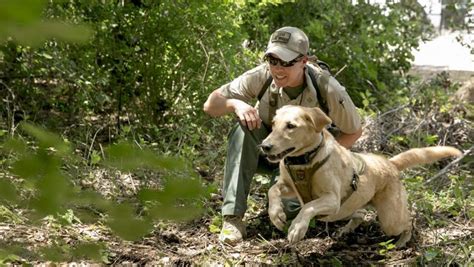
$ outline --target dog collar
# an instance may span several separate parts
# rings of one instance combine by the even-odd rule
[[[314,149],[302,155],[293,157],[286,157],[284,160],[285,165],[304,165],[310,163],[312,160],[317,154],[323,145],[324,141],[324,136],[325,135],[321,134],[322,138],[320,144]]]

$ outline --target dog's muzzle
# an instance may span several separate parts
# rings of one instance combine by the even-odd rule
[[[264,154],[268,154],[271,150],[273,147],[273,145],[271,144],[263,144],[263,143],[259,145],[258,146]]]
[[[265,144],[263,143],[259,145],[258,146],[269,161],[273,162],[277,162],[284,158],[285,156],[294,150],[295,150],[295,147],[292,147],[280,153],[276,154],[270,154],[272,149],[273,149],[273,145],[271,144]]]

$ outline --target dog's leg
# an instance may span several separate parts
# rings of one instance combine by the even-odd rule
[[[302,208],[295,219],[292,222],[288,232],[288,239],[291,243],[295,243],[303,239],[308,229],[309,224],[311,219],[319,215],[327,215],[336,213],[339,209],[339,197],[335,194],[326,194],[315,200],[309,202],[302,206]]]
[[[286,223],[286,216],[283,205],[281,197],[282,197],[282,191],[287,190],[286,186],[282,182],[278,182],[270,188],[268,192],[269,204],[268,213],[271,221],[279,230],[283,230]]]
[[[337,232],[336,237],[340,237],[355,230],[364,220],[365,216],[367,212],[365,209],[361,209],[354,212],[354,213],[351,217],[350,221],[341,229]]]
[[[353,215],[354,212],[358,210],[367,205],[367,204],[371,199],[374,195],[375,188],[366,186],[368,187],[363,188],[359,188],[358,191],[353,192],[351,196],[345,201],[344,201],[339,210],[336,214],[330,215],[320,219],[321,221],[332,222],[345,219]]]
[[[373,205],[376,209],[381,228],[386,235],[391,236],[395,236],[400,235],[400,237],[396,244],[397,247],[402,247],[410,240],[412,228],[410,213],[408,207],[407,194],[402,184],[398,181],[398,177],[393,177],[390,181],[394,182],[389,183],[383,191],[377,193],[372,201]]]

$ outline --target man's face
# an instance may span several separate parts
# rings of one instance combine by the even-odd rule
[[[295,87],[299,86],[304,83],[304,68],[307,61],[307,57],[305,56],[295,59],[293,65],[285,67],[281,64],[280,60],[277,55],[270,54],[270,60],[267,59],[271,74],[276,85],[280,87]]]

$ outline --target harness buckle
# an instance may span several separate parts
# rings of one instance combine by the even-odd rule
[[[354,171],[351,183],[351,188],[352,186],[353,191],[357,191],[357,185],[359,181],[359,175]]]

